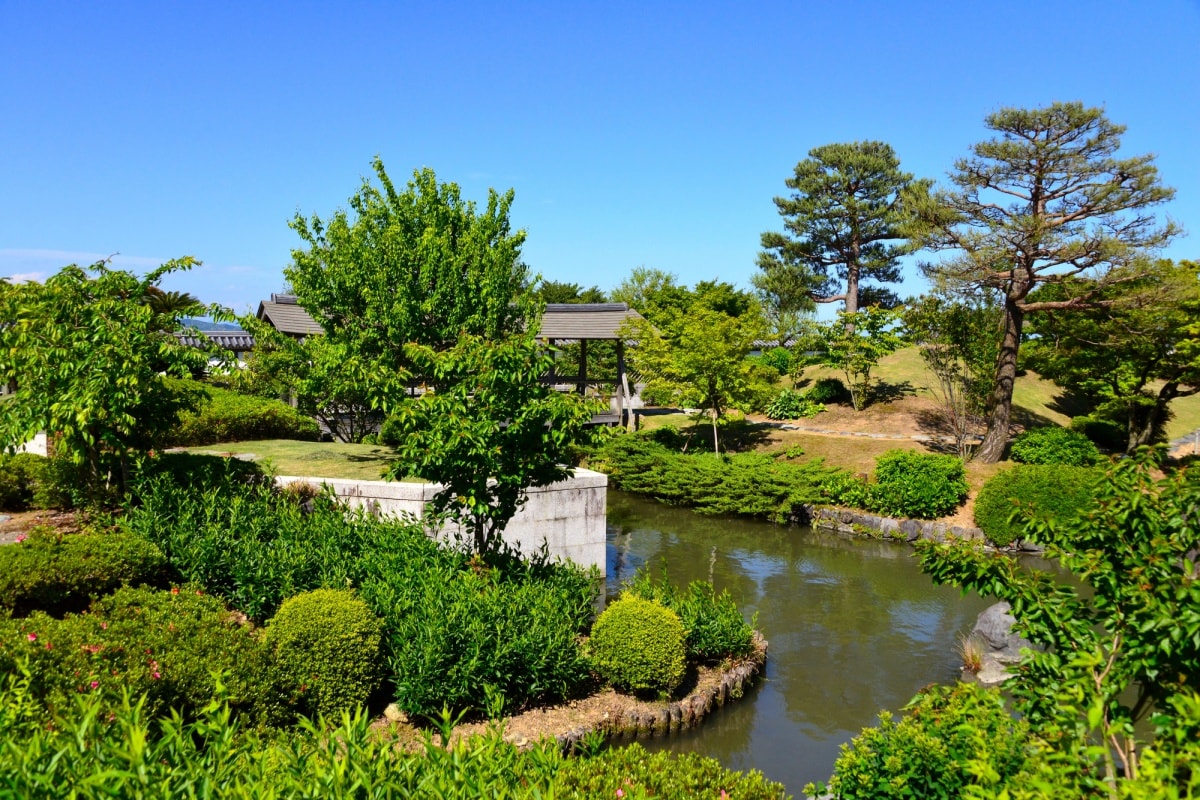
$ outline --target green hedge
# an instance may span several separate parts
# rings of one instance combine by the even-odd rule
[[[320,429],[316,422],[287,404],[277,400],[242,394],[215,386],[203,385],[203,390],[208,399],[196,411],[181,413],[177,424],[164,441],[162,446],[198,446],[226,442],[265,439],[294,439],[314,441],[320,439]]]
[[[295,706],[304,714],[336,721],[343,712],[353,715],[358,708],[364,705],[378,685],[382,675],[381,658],[382,622],[353,591],[344,589],[320,589],[297,595],[285,601],[266,627],[265,638],[274,658],[274,668],[283,685],[296,692]]]
[[[1085,434],[1059,427],[1043,427],[1031,429],[1020,434],[1013,440],[1010,449],[1010,456],[1013,461],[1026,464],[1085,466],[1093,466],[1101,460],[1101,456],[1095,444]]]
[[[0,606],[20,617],[37,610],[56,615],[85,609],[93,599],[113,591],[123,585],[164,585],[169,576],[168,563],[160,550],[140,537],[121,532],[62,534],[47,528],[34,528],[23,541],[0,548]]]
[[[268,652],[259,639],[217,600],[190,586],[168,590],[123,588],[94,602],[86,614],[69,614],[60,620],[37,611],[24,619],[0,622],[0,671],[10,673],[23,666],[29,670],[32,690],[50,715],[73,713],[80,695],[96,695],[106,715],[120,707],[123,692],[146,695],[146,713],[160,715],[174,708],[186,717],[194,717],[218,694],[217,672],[224,695],[235,710],[249,714],[256,722],[279,722],[286,718],[283,697],[272,683]]]
[[[958,798],[968,786],[993,787],[1021,771],[1029,744],[1026,724],[1013,719],[1005,708],[999,691],[961,682],[951,687],[934,686],[921,692],[905,709],[906,713],[897,724],[888,713],[881,714],[879,727],[865,729],[841,750],[828,786],[810,784],[803,789],[808,796],[829,793],[839,800],[882,800],[888,798]],[[988,775],[981,782],[980,770]]]
[[[611,487],[649,496],[666,503],[690,507],[702,514],[738,514],[783,522],[801,515],[801,506],[821,501],[820,486],[840,471],[815,461],[795,465],[767,455],[751,453],[719,456],[707,453],[690,455],[674,452],[642,435],[618,435],[603,445],[589,461],[593,467],[608,473]]]
[[[22,511],[39,506],[35,499],[46,472],[46,459],[42,456],[29,453],[0,454],[0,511]]]
[[[713,662],[729,657],[746,655],[753,650],[754,622],[747,622],[726,590],[716,593],[712,584],[706,581],[694,581],[683,591],[669,584],[665,570],[657,583],[646,569],[638,571],[626,587],[626,591],[633,596],[658,602],[678,614],[687,632],[686,642],[688,658],[700,661]]]
[[[839,505],[864,509],[885,515],[919,519],[933,519],[950,514],[964,502],[970,490],[961,460],[953,456],[922,453],[914,450],[897,449],[886,452],[877,458],[872,481],[864,481],[843,473],[826,482],[822,489],[826,501]]]
[[[686,668],[686,632],[678,615],[660,603],[629,594],[611,604],[597,619],[592,629],[588,645],[592,666],[600,676],[619,690],[660,695],[669,694],[683,679]]]
[[[974,511],[975,522],[994,545],[1006,546],[1023,536],[1025,514],[1067,520],[1087,512],[1094,502],[1095,488],[1102,475],[1098,469],[1060,465],[1015,465],[995,475],[984,484],[976,497]]]

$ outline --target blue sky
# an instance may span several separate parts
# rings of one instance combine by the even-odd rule
[[[609,288],[639,264],[675,272],[687,283],[717,277],[747,286],[762,231],[781,227],[771,198],[785,191],[783,180],[810,148],[835,141],[879,138],[894,145],[906,170],[938,179],[986,133],[982,118],[998,108],[1081,99],[1127,127],[1125,154],[1155,152],[1163,179],[1179,193],[1165,211],[1191,232],[1166,253],[1180,258],[1200,256],[1200,2],[825,3],[190,3],[40,3],[0,1],[0,275],[47,275],[63,265],[121,253],[114,263],[141,270],[174,256],[195,255],[206,265],[167,284],[243,311],[279,287],[297,237],[286,224],[296,212],[325,215],[346,203],[379,153],[396,182],[426,165],[479,201],[490,187],[516,189],[513,223],[528,230],[525,260],[544,277]],[[920,288],[911,275],[900,293]]]

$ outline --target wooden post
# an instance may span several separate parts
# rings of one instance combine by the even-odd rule
[[[587,373],[587,339],[580,339],[580,360],[578,381],[579,379],[578,389],[579,395],[584,395],[586,391]]]
[[[624,425],[624,413],[625,407],[623,387],[625,371],[623,342],[618,339],[616,343],[617,367],[617,380],[615,390],[617,405],[616,409],[618,418],[617,425]]]

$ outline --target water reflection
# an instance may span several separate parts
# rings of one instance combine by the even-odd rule
[[[656,571],[666,562],[673,581],[711,580],[718,589],[728,589],[748,614],[758,612],[758,626],[771,643],[766,678],[746,699],[717,713],[697,731],[648,743],[651,748],[704,752],[737,769],[757,768],[798,795],[805,782],[827,778],[841,743],[874,721],[880,709],[899,709],[925,684],[951,680],[957,675],[956,636],[969,630],[986,603],[976,596],[961,597],[956,589],[935,586],[920,570],[907,545],[849,538],[802,528],[710,517],[609,491],[608,589],[611,596],[643,564]]]

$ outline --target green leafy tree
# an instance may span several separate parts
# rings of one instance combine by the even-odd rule
[[[324,336],[309,336],[301,340],[282,334],[267,322],[248,316],[240,319],[242,327],[254,335],[255,347],[247,359],[244,369],[233,369],[226,373],[232,386],[239,391],[274,398],[283,397],[293,401],[300,412],[315,418],[337,439],[344,442],[359,442],[378,423],[378,412],[371,406],[371,377],[362,367],[363,361],[354,357],[345,342],[335,342]]]
[[[502,531],[527,498],[528,487],[548,485],[570,476],[569,451],[581,439],[593,412],[588,402],[578,396],[556,392],[539,380],[549,369],[553,358],[537,341],[535,329],[492,340],[466,333],[450,349],[440,350],[413,342],[406,349],[406,357],[419,373],[431,375],[438,387],[400,406],[393,420],[399,437],[398,458],[389,471],[391,479],[413,474],[443,485],[432,501],[433,510],[459,521],[471,533],[476,552],[483,553],[496,546]]]
[[[1200,581],[1195,558],[1200,549],[1200,525],[1197,518],[1200,477],[1195,470],[1155,479],[1157,464],[1150,450],[1139,457],[1115,463],[1096,493],[1096,509],[1081,519],[1033,518],[1026,523],[1026,537],[1046,547],[1046,557],[1058,563],[1073,579],[1026,565],[1008,555],[962,546],[919,542],[916,546],[924,570],[940,583],[949,583],[1010,602],[1021,633],[1036,646],[1017,667],[1012,686],[1019,710],[1051,750],[1083,773],[1091,791],[1117,796],[1113,782],[1119,774],[1137,780],[1141,743],[1135,725],[1154,708],[1162,725],[1168,723],[1176,699],[1191,693],[1200,674]]]
[[[679,283],[676,275],[657,269],[642,267],[635,267],[629,277],[622,280],[610,293],[612,301],[626,303],[656,326],[669,325],[692,304],[691,290]]]
[[[157,284],[165,276],[200,263],[189,256],[168,262],[141,278],[99,262],[87,270],[71,264],[43,283],[0,284],[0,384],[16,386],[11,398],[0,406],[0,447],[14,448],[44,429],[55,438],[55,448],[83,467],[88,490],[95,496],[106,488],[125,490],[131,456],[149,448],[174,424],[178,411],[193,408],[203,397],[184,382],[171,381],[169,376],[186,377],[205,370],[213,353],[183,344],[174,334],[181,329],[179,314],[198,310],[194,304],[156,310]],[[219,317],[223,310],[213,307],[206,311]]]
[[[1137,265],[1133,281],[1112,283],[1096,296],[1103,303],[1068,315],[1041,315],[1032,319],[1032,336],[1022,357],[1022,363],[1087,401],[1093,409],[1103,407],[1119,418],[1126,430],[1126,452],[1133,452],[1137,447],[1164,439],[1172,400],[1200,392],[1200,266],[1197,262],[1160,260],[1146,266]],[[1057,302],[1081,292],[1081,288],[1071,281],[1043,286],[1030,296],[1036,302]]]
[[[1032,110],[1007,108],[987,116],[985,125],[999,136],[973,145],[971,157],[958,160],[950,177],[954,188],[940,191],[927,200],[915,196],[910,206],[917,210],[916,223],[910,230],[917,245],[951,253],[945,260],[922,267],[936,285],[966,289],[991,288],[1000,292],[1004,311],[987,434],[975,458],[989,464],[1001,460],[1008,440],[1019,349],[1026,317],[1031,314],[1069,314],[1089,306],[1110,304],[1102,295],[1112,283],[1134,280],[1146,253],[1167,243],[1178,232],[1173,224],[1160,225],[1151,210],[1173,197],[1173,191],[1161,185],[1151,156],[1116,157],[1124,127],[1111,123],[1101,110],[1070,101]],[[1072,287],[1073,291],[1059,299],[1035,301],[1029,294],[1045,283]]]
[[[600,303],[606,302],[605,293],[597,286],[583,288],[579,284],[554,281],[542,281],[537,285],[536,294],[542,301],[548,304],[577,304]]]
[[[816,325],[812,339],[805,344],[812,354],[807,361],[841,371],[845,377],[855,410],[862,410],[868,404],[871,394],[871,373],[881,359],[901,348],[905,343],[898,330],[898,311],[870,305],[854,313],[838,311],[837,321]]]
[[[919,348],[922,359],[937,381],[937,397],[961,458],[966,461],[972,453],[975,434],[981,429],[991,393],[992,380],[997,351],[1000,310],[993,293],[986,293],[960,298],[931,294],[908,301],[902,313],[905,336]]]
[[[918,194],[929,186],[899,169],[899,161],[890,145],[875,141],[823,145],[809,151],[808,158],[796,164],[793,176],[784,181],[793,194],[774,198],[786,230],[762,234],[758,265],[762,272],[753,278],[756,287],[777,299],[771,305],[781,312],[799,313],[808,309],[812,303],[844,302],[844,312],[853,314],[866,304],[893,305],[895,297],[883,287],[863,285],[900,282],[899,258],[907,249],[900,227],[904,217],[906,194]]]
[[[646,319],[626,321],[621,332],[622,337],[637,343],[630,349],[630,359],[634,369],[646,379],[646,392],[668,397],[676,404],[704,408],[711,419],[715,452],[719,452],[719,424],[726,411],[750,400],[756,389],[754,364],[746,358],[762,330],[757,317],[737,318],[697,303],[677,318],[667,330],[661,330]]]
[[[380,158],[372,162],[378,186],[367,179],[349,202],[352,213],[340,209],[326,220],[296,216],[291,225],[307,246],[293,251],[293,263],[283,270],[300,303],[322,327],[329,340],[358,362],[350,367],[370,375],[373,403],[387,407],[403,397],[412,365],[406,361],[406,345],[417,342],[441,351],[453,347],[463,333],[497,340],[522,329],[534,315],[537,301],[530,291],[532,279],[519,255],[526,233],[511,230],[509,215],[514,192],[500,194],[490,189],[486,208],[478,209],[474,202],[463,200],[456,183],[439,183],[432,169],[416,170],[406,188],[400,191],[389,178]]]

